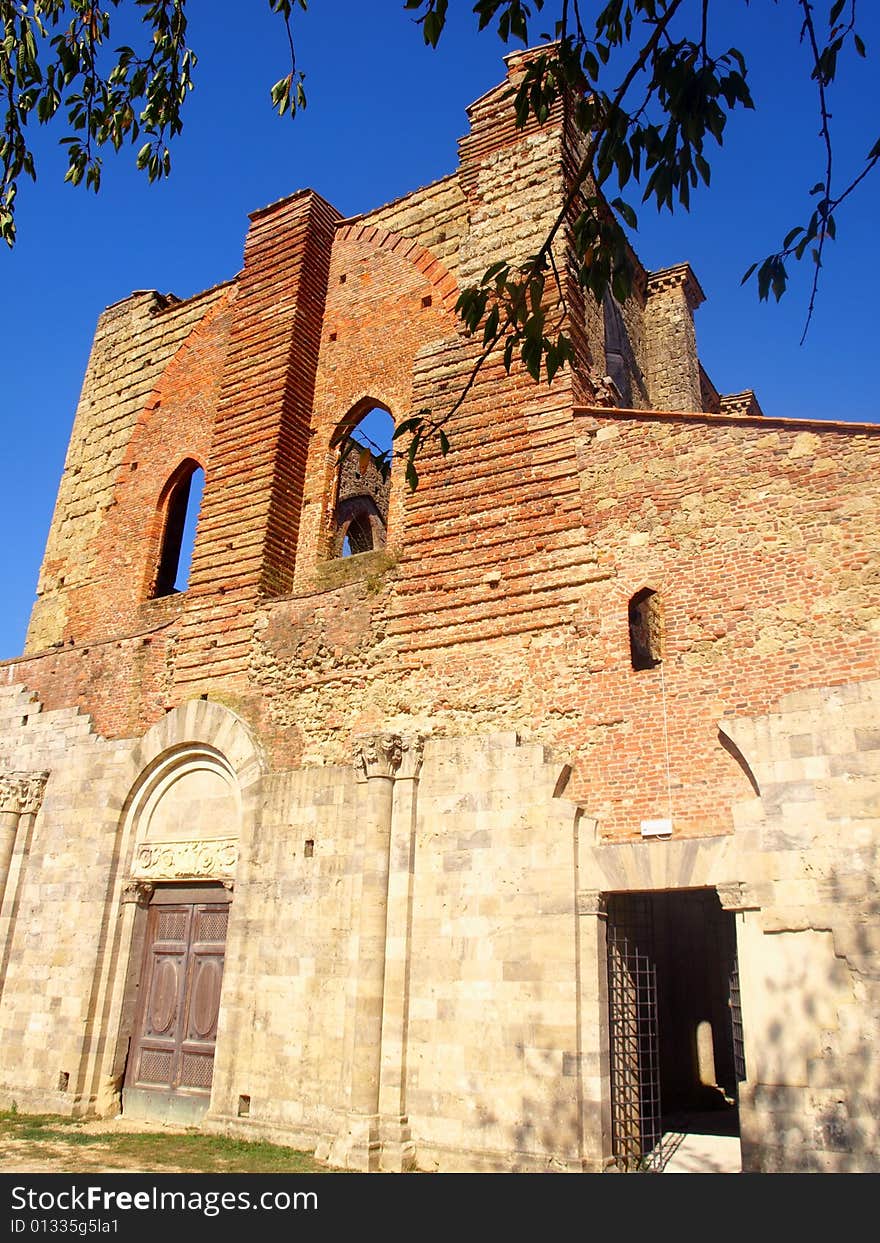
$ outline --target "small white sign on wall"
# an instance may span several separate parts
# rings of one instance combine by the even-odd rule
[[[668,837],[672,835],[673,827],[671,819],[666,818],[664,819],[657,819],[643,820],[641,823],[641,833],[643,837]]]

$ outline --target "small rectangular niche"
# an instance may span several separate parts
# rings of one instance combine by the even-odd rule
[[[249,1116],[250,1112],[251,1099],[249,1095],[239,1095],[238,1102],[237,1113],[239,1117],[245,1117]]]
[[[57,1089],[60,1092],[68,1092],[70,1076],[68,1072],[61,1071],[58,1076]]]
[[[309,858],[314,857],[314,846],[315,844],[313,839],[307,839],[304,844],[304,857]]]

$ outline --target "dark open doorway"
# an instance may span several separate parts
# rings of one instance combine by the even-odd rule
[[[745,1078],[739,998],[734,915],[722,909],[715,889],[699,889],[668,892],[611,894],[607,901],[607,928],[612,1124],[612,1149],[617,1166],[624,1169],[661,1169],[668,1158],[666,1135],[696,1134],[738,1136],[737,1084]]]

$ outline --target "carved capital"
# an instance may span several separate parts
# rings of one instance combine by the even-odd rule
[[[415,779],[419,776],[423,760],[425,737],[420,734],[415,735],[404,735],[400,737],[401,751],[400,764],[396,775],[398,779]]]
[[[221,879],[233,877],[238,859],[238,842],[235,838],[152,842],[142,843],[137,849],[132,870],[133,878],[173,880],[190,879]]]
[[[11,812],[15,814],[35,814],[39,810],[49,773],[44,771],[33,773],[13,773],[0,775],[0,812]]]
[[[394,778],[400,765],[403,751],[401,736],[392,734],[368,736],[356,739],[354,749],[356,769],[368,779],[376,777]]]
[[[750,889],[744,882],[732,882],[717,885],[716,889],[722,908],[730,911],[759,910],[762,905],[755,898]]]
[[[577,891],[576,900],[576,907],[578,915],[589,915],[601,918],[607,918],[606,895],[600,891],[592,890]]]
[[[125,883],[123,887],[121,899],[121,904],[135,904],[144,908],[148,905],[154,890],[154,885],[150,882],[142,880],[132,880]]]

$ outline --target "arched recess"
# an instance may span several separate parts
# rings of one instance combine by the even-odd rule
[[[394,420],[388,405],[371,396],[363,396],[341,419],[330,440],[333,468],[328,507],[328,527],[325,554],[332,559],[382,549],[387,541],[388,519],[392,480]]]
[[[107,891],[108,917],[98,949],[86,1038],[83,1095],[100,1115],[118,1111],[134,1025],[150,903],[158,888],[213,886],[231,892],[242,876],[241,857],[246,859],[259,817],[259,793],[263,770],[260,754],[245,724],[224,706],[198,699],[169,712],[133,747],[121,769],[117,783],[119,816],[114,863]]]
[[[148,596],[152,598],[164,597],[186,589],[195,535],[195,527],[204,479],[204,470],[196,459],[189,457],[184,459],[172,473],[162,490],[157,505],[159,538],[149,577]]]

